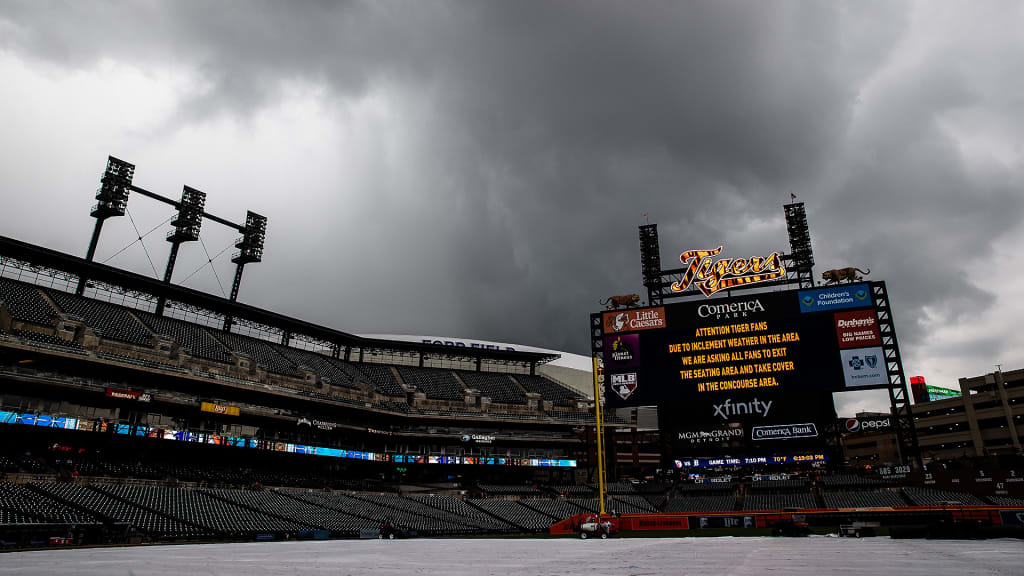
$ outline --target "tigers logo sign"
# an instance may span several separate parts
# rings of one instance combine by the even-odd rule
[[[685,252],[680,255],[680,262],[688,267],[680,281],[673,283],[670,287],[673,292],[683,292],[693,284],[707,297],[719,291],[742,285],[764,282],[780,278],[786,274],[786,269],[782,266],[781,255],[777,252],[772,252],[768,257],[735,258],[714,259],[724,248],[720,246],[713,250],[694,250]]]

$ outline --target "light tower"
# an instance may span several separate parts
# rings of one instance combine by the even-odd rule
[[[243,235],[236,242],[235,247],[240,250],[233,254],[232,262],[236,264],[236,269],[230,296],[230,301],[236,301],[242,277],[244,266],[248,263],[260,262],[262,259],[266,228],[267,218],[248,210]],[[224,329],[229,331],[234,319],[229,315],[225,320]]]
[[[170,284],[180,244],[184,242],[195,241],[199,239],[205,205],[205,193],[185,185],[178,206],[178,216],[170,223],[175,228],[167,234],[166,239],[172,244],[163,281]],[[162,296],[157,303],[156,314],[162,315],[166,301]]]
[[[106,219],[112,217],[124,216],[136,166],[109,155],[100,187],[95,197],[98,201],[91,210],[91,216],[97,219],[87,252],[86,260],[91,262],[94,257],[103,225]],[[87,279],[84,275],[79,278],[76,294],[83,295]]]

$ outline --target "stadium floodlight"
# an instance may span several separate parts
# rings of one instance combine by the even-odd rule
[[[91,216],[97,218],[86,256],[86,260],[91,262],[94,258],[104,221],[110,217],[122,216],[126,213],[128,199],[136,166],[112,156],[108,156],[108,160],[101,180],[100,187],[96,194],[97,203],[92,207]],[[75,293],[82,296],[88,279],[83,275],[80,279]]]
[[[109,155],[105,171],[101,179],[101,184],[96,196],[98,203],[92,207],[91,215],[99,220],[114,216],[121,216],[125,214],[128,198],[136,166]]]
[[[235,246],[239,251],[234,253],[231,261],[237,265],[230,295],[230,301],[236,301],[245,264],[261,262],[266,232],[267,218],[251,211],[247,211],[247,217],[243,232],[243,236],[237,239]],[[234,319],[229,315],[225,320],[224,330],[230,330]]]
[[[184,186],[178,209],[178,215],[170,224],[176,228],[167,234],[167,241],[176,244],[183,242],[198,240],[202,223],[205,205],[205,193],[188,186]]]
[[[648,305],[653,306],[660,305],[662,301],[661,296],[661,260],[657,224],[647,224],[639,227],[640,246],[643,284],[648,290]]]
[[[791,267],[801,288],[814,288],[813,267],[814,263],[813,252],[804,203],[795,201],[783,206],[791,250],[789,257],[792,263]]]
[[[177,206],[178,212],[176,218],[170,222],[174,229],[167,234],[166,240],[172,244],[163,281],[169,284],[171,280],[180,244],[184,242],[195,241],[199,239],[204,213],[206,196],[204,192],[184,185],[181,198]],[[161,297],[158,301],[156,311],[158,315],[162,314],[165,304],[165,299]]]
[[[241,249],[233,254],[232,262],[241,265],[248,263],[260,262],[262,258],[266,230],[267,218],[248,210],[243,236],[236,241],[235,247]]]

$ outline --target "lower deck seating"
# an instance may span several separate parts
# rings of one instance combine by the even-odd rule
[[[826,492],[822,494],[825,506],[831,508],[883,507],[894,507],[907,506],[906,502],[896,492],[888,490],[878,491],[858,491]]]
[[[700,496],[676,497],[664,505],[663,512],[704,512],[731,511],[735,509],[736,503],[736,496],[732,495],[704,495]]]
[[[744,499],[743,510],[782,510],[788,508],[795,508],[808,509],[817,508],[814,496],[809,493],[792,493],[788,494],[747,494]]]

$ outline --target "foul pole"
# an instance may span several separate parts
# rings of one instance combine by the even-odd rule
[[[605,512],[606,486],[604,464],[605,455],[604,452],[604,434],[602,418],[602,410],[599,377],[599,359],[595,356],[592,360],[594,389],[595,412],[596,434],[596,445],[598,473],[599,498],[600,504],[599,514],[603,516]]]

